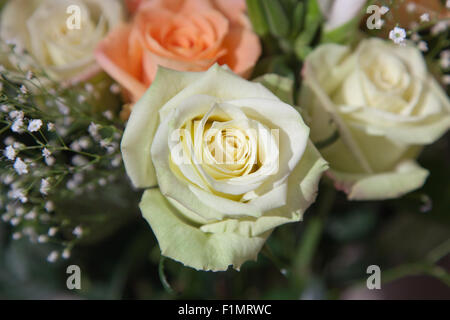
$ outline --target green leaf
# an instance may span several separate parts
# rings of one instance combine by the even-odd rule
[[[262,0],[265,12],[271,33],[275,36],[280,37],[285,37],[288,35],[290,28],[290,24],[289,19],[284,10],[282,6],[278,0]]]
[[[267,23],[267,18],[265,14],[263,5],[262,0],[246,0],[247,6],[247,12],[251,22],[253,26],[253,30],[260,36],[266,35],[269,31],[269,27]]]
[[[295,41],[295,51],[297,56],[302,60],[312,51],[310,45],[318,31],[322,22],[322,15],[317,0],[308,0],[307,11],[305,21],[305,28],[300,34]]]
[[[361,20],[362,15],[364,11],[361,11],[361,13],[357,15],[352,19],[341,26],[332,30],[327,30],[329,31],[323,30],[321,42],[330,42],[342,44],[348,44],[358,39],[357,35],[359,28],[359,24]]]
[[[266,74],[257,78],[252,81],[260,83],[263,85],[273,93],[284,102],[291,105],[293,104],[293,97],[294,83],[292,79],[280,76],[272,73],[273,74]]]
[[[298,2],[293,12],[292,26],[291,31],[291,35],[294,36],[298,35],[298,34],[302,29],[304,21],[305,15],[305,6],[304,2]]]

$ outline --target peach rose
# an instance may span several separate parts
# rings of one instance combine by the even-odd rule
[[[158,65],[181,71],[199,71],[206,70],[216,62],[222,65],[226,65],[241,76],[248,77],[261,53],[261,48],[258,37],[252,32],[250,24],[245,14],[245,0],[145,0],[141,2],[133,0],[128,3],[131,9],[135,8],[135,15],[131,23],[122,25],[111,32],[99,45],[96,51],[96,58],[101,67],[129,92],[132,101],[137,101],[151,84],[154,79]]]

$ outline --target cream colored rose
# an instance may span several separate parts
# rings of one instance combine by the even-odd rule
[[[111,29],[118,25],[123,19],[123,8],[120,0],[9,0],[2,11],[0,23],[0,37],[3,42],[12,42],[29,52],[34,59],[45,71],[58,80],[66,80],[77,81],[86,79],[100,70],[95,61],[94,51],[99,41],[103,39]]]
[[[282,101],[260,84],[247,81],[216,65],[208,71],[199,73],[179,72],[160,67],[153,85],[134,106],[122,140],[122,153],[127,173],[136,187],[151,188],[144,193],[140,206],[144,217],[149,223],[156,235],[163,254],[193,268],[205,270],[226,270],[230,264],[238,269],[245,260],[255,259],[265,241],[275,227],[286,223],[300,220],[305,210],[315,198],[318,182],[323,171],[327,169],[326,163],[308,139],[309,130],[296,110]]]
[[[429,172],[420,167],[414,160],[424,145],[432,143],[448,130],[450,123],[450,106],[448,98],[438,84],[427,71],[425,63],[419,50],[409,45],[401,46],[379,39],[371,39],[362,41],[353,52],[349,47],[332,44],[321,45],[305,59],[304,82],[299,104],[307,109],[313,142],[321,144],[328,141],[327,146],[319,150],[330,163],[331,168],[330,175],[335,179],[337,187],[347,191],[349,199],[378,199],[395,198],[422,186]]]

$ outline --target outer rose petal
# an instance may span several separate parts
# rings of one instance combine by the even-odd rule
[[[224,40],[223,46],[227,49],[227,54],[223,57],[219,59],[219,63],[228,65],[234,72],[245,78],[249,77],[261,53],[261,46],[258,38],[252,31],[238,27],[233,27]]]
[[[158,72],[153,84],[150,88],[134,106],[121,142],[121,148],[127,173],[135,187],[149,187],[157,184],[156,176],[151,159],[150,151],[154,135],[158,126],[159,122],[158,112],[172,97],[176,95],[192,82],[199,78],[201,74],[184,72],[179,72],[163,68],[158,68]]]
[[[345,191],[348,195],[348,200],[375,200],[392,199],[400,197],[407,193],[422,187],[429,174],[427,170],[421,167],[414,161],[409,160],[401,163],[392,171],[375,174],[371,175],[367,174],[349,174],[331,170],[329,175],[335,182],[336,188]]]
[[[126,5],[128,10],[131,14],[134,14],[137,10],[139,6],[143,0],[124,0],[126,1]]]
[[[132,28],[128,25],[122,25],[109,34],[99,45],[96,50],[95,55],[98,63],[107,73],[124,87],[131,93],[135,100],[139,99],[144,93],[146,89],[145,85],[141,82],[142,66],[142,49],[140,45],[132,35]]]
[[[256,237],[249,237],[240,235],[236,233],[207,233],[202,231],[196,227],[186,223],[179,215],[176,210],[162,195],[159,190],[147,190],[144,194],[141,202],[140,207],[144,217],[149,223],[156,235],[162,254],[173,259],[198,270],[219,271],[226,271],[230,265],[237,269],[247,260],[256,260],[257,256],[270,232],[264,234]]]

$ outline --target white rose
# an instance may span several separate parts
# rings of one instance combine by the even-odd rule
[[[338,187],[346,191],[350,199],[378,199],[395,198],[422,186],[429,172],[420,167],[414,160],[424,145],[432,143],[445,133],[450,126],[450,104],[448,98],[434,78],[428,73],[423,57],[418,49],[410,45],[401,46],[388,41],[373,38],[362,41],[354,51],[350,47],[333,44],[321,45],[311,53],[305,61],[304,82],[299,103],[308,110],[312,141],[316,143],[329,141],[326,147],[319,149],[325,159],[329,161],[332,170],[330,174],[335,180]],[[339,138],[331,141],[333,136]]]
[[[255,259],[265,241],[275,227],[286,223],[300,220],[305,210],[315,198],[318,182],[322,173],[328,166],[308,139],[309,129],[305,126],[299,113],[291,106],[284,103],[261,84],[249,82],[216,65],[208,71],[200,73],[179,72],[160,68],[152,85],[143,97],[134,106],[122,140],[122,152],[127,173],[136,187],[148,188],[153,187],[144,193],[140,207],[144,217],[149,223],[156,235],[163,254],[196,269],[209,270],[226,270],[230,264],[238,269],[245,260]]]
[[[124,11],[120,0],[9,0],[1,12],[0,29],[0,37],[3,42],[13,42],[19,47],[27,50],[35,61],[47,72],[58,80],[69,80],[74,81],[83,80],[93,75],[100,70],[94,59],[94,51],[99,41],[103,39],[109,31],[121,22],[124,16]],[[68,11],[69,7],[77,9],[74,11]],[[78,30],[75,22],[80,22]]]

